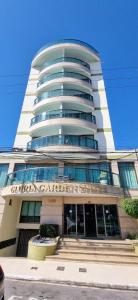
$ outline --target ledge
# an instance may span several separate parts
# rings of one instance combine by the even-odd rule
[[[35,197],[48,195],[49,196],[60,196],[87,197],[101,196],[106,197],[122,197],[123,195],[123,189],[119,187],[115,186],[107,185],[103,184],[81,183],[68,182],[64,182],[60,181],[61,182],[40,182],[21,184],[14,185],[8,186],[3,188],[2,192],[2,196],[4,197],[11,196],[24,196],[22,197],[26,196]]]

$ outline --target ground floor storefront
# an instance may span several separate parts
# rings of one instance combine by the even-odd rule
[[[138,232],[137,220],[131,218],[124,213],[121,207],[121,197],[117,196],[100,195],[86,196],[81,196],[43,195],[45,196],[39,195],[35,196],[29,195],[20,195],[16,196],[8,197],[5,200],[5,204],[3,214],[3,219],[1,226],[0,254],[2,256],[26,256],[27,252],[28,242],[31,237],[39,233],[40,224],[59,224],[59,235],[63,237],[87,239],[99,239],[103,240],[106,239],[110,240],[125,239],[128,233],[134,233]]]

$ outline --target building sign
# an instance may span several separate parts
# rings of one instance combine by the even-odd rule
[[[97,184],[92,184],[62,183],[27,183],[29,184],[16,185],[10,186],[3,189],[3,196],[9,195],[14,194],[12,195],[31,194],[53,194],[58,193],[62,195],[63,194],[68,194],[66,195],[72,194],[81,195],[102,194],[120,194],[121,190],[120,188],[107,185]]]

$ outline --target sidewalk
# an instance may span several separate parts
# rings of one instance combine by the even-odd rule
[[[50,283],[58,283],[76,285],[99,287],[106,288],[119,289],[138,290],[138,266],[122,265],[115,265],[99,263],[91,263],[56,261],[40,261],[28,260],[27,258],[7,257],[0,257],[0,263],[4,270],[6,278],[15,279],[44,281]]]

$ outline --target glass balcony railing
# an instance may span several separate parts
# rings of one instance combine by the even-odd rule
[[[97,141],[89,137],[85,136],[66,135],[56,135],[54,136],[48,136],[37,138],[29,142],[28,141],[27,148],[28,150],[32,150],[37,148],[49,146],[58,145],[70,145],[74,146],[87,147],[93,149],[98,150],[98,145]]]
[[[6,186],[16,184],[21,184],[34,182],[57,181],[77,182],[86,183],[93,183],[118,186],[120,185],[119,181],[119,177],[118,174],[114,174],[108,171],[100,170],[98,169],[80,168],[72,166],[64,166],[64,169],[58,167],[53,166],[55,167],[50,166],[52,167],[36,167],[28,169],[24,169],[19,171],[16,171],[12,173],[7,175]]]
[[[83,112],[79,111],[66,109],[67,110],[55,110],[46,112],[38,115],[31,119],[31,126],[37,123],[47,120],[57,118],[72,118],[85,120],[93,123],[96,124],[96,120],[95,116],[90,113]]]
[[[85,67],[89,70],[90,70],[90,65],[86,62],[82,60],[72,57],[60,57],[54,60],[45,62],[42,66],[41,69],[42,70],[47,67],[51,65],[56,64],[62,62],[70,62],[79,64]]]
[[[57,78],[62,78],[66,77],[73,78],[84,81],[88,83],[91,83],[91,79],[86,76],[83,75],[78,73],[73,72],[69,72],[65,71],[66,72],[61,72],[53,73],[49,75],[44,76],[37,84],[37,88],[38,87],[44,83]]]
[[[53,90],[45,92],[44,92],[34,100],[34,105],[36,105],[36,104],[44,99],[46,99],[59,96],[73,96],[83,98],[93,102],[93,96],[87,93],[82,92],[82,91],[70,89],[55,89],[57,90]]]

